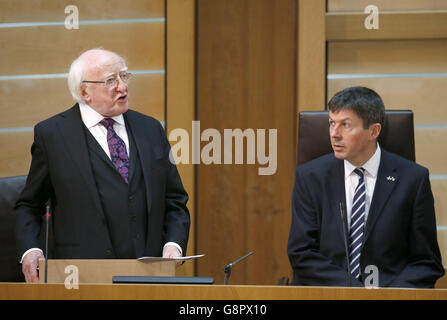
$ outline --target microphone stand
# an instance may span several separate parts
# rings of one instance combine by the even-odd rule
[[[245,259],[249,256],[253,254],[254,252],[252,251],[242,257],[231,263],[226,265],[224,268],[225,276],[224,280],[224,284],[227,285],[231,274],[232,266],[237,263]]]
[[[351,275],[350,265],[349,260],[349,253],[347,239],[347,218],[345,214],[344,206],[344,202],[340,202],[339,206],[341,221],[342,219],[343,232],[344,244],[345,248],[345,252],[347,267],[347,284],[350,288],[352,286]]]
[[[46,206],[45,222],[46,226],[45,245],[45,283],[47,283],[48,264],[48,253],[49,229],[49,221],[51,216],[50,211],[50,206],[48,203]]]

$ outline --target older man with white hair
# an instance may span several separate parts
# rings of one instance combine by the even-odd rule
[[[186,205],[188,198],[175,165],[169,161],[170,145],[158,120],[128,109],[128,83],[130,76],[124,59],[115,53],[104,49],[92,49],[83,53],[72,63],[68,77],[68,85],[76,104],[70,109],[37,124],[34,130],[34,141],[31,148],[32,160],[25,188],[15,206],[17,243],[26,282],[38,282],[37,261],[43,257],[39,237],[45,204],[50,200],[53,208],[54,258],[63,259],[129,259],[146,256],[181,257],[185,253],[189,234],[190,218]]]

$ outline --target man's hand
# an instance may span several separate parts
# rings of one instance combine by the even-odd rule
[[[27,283],[32,282],[37,282],[39,281],[37,269],[39,262],[40,259],[44,259],[44,258],[43,254],[39,251],[37,250],[36,250],[28,252],[23,259],[22,264],[22,271],[25,276],[25,279]]]
[[[182,257],[182,256],[179,250],[175,246],[171,245],[166,245],[163,250],[163,254],[162,257],[165,258],[173,258]],[[179,267],[181,264],[182,266],[183,261],[179,261],[176,263],[176,267]]]

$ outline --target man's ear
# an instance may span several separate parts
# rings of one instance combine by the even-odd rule
[[[373,123],[375,124],[371,124],[369,128],[370,132],[370,138],[376,140],[377,140],[382,128],[382,127],[380,123]]]
[[[81,96],[84,100],[86,103],[90,102],[90,97],[87,91],[87,87],[84,83],[82,84],[81,84],[80,88],[80,92]]]

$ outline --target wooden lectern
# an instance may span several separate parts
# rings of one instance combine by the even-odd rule
[[[176,261],[141,261],[129,259],[125,259],[113,260],[109,259],[101,260],[70,260],[48,259],[47,283],[64,283],[67,277],[77,277],[79,284],[93,283],[102,284],[112,284],[112,276],[175,276],[175,267]],[[45,283],[45,259],[39,260],[39,283]]]

